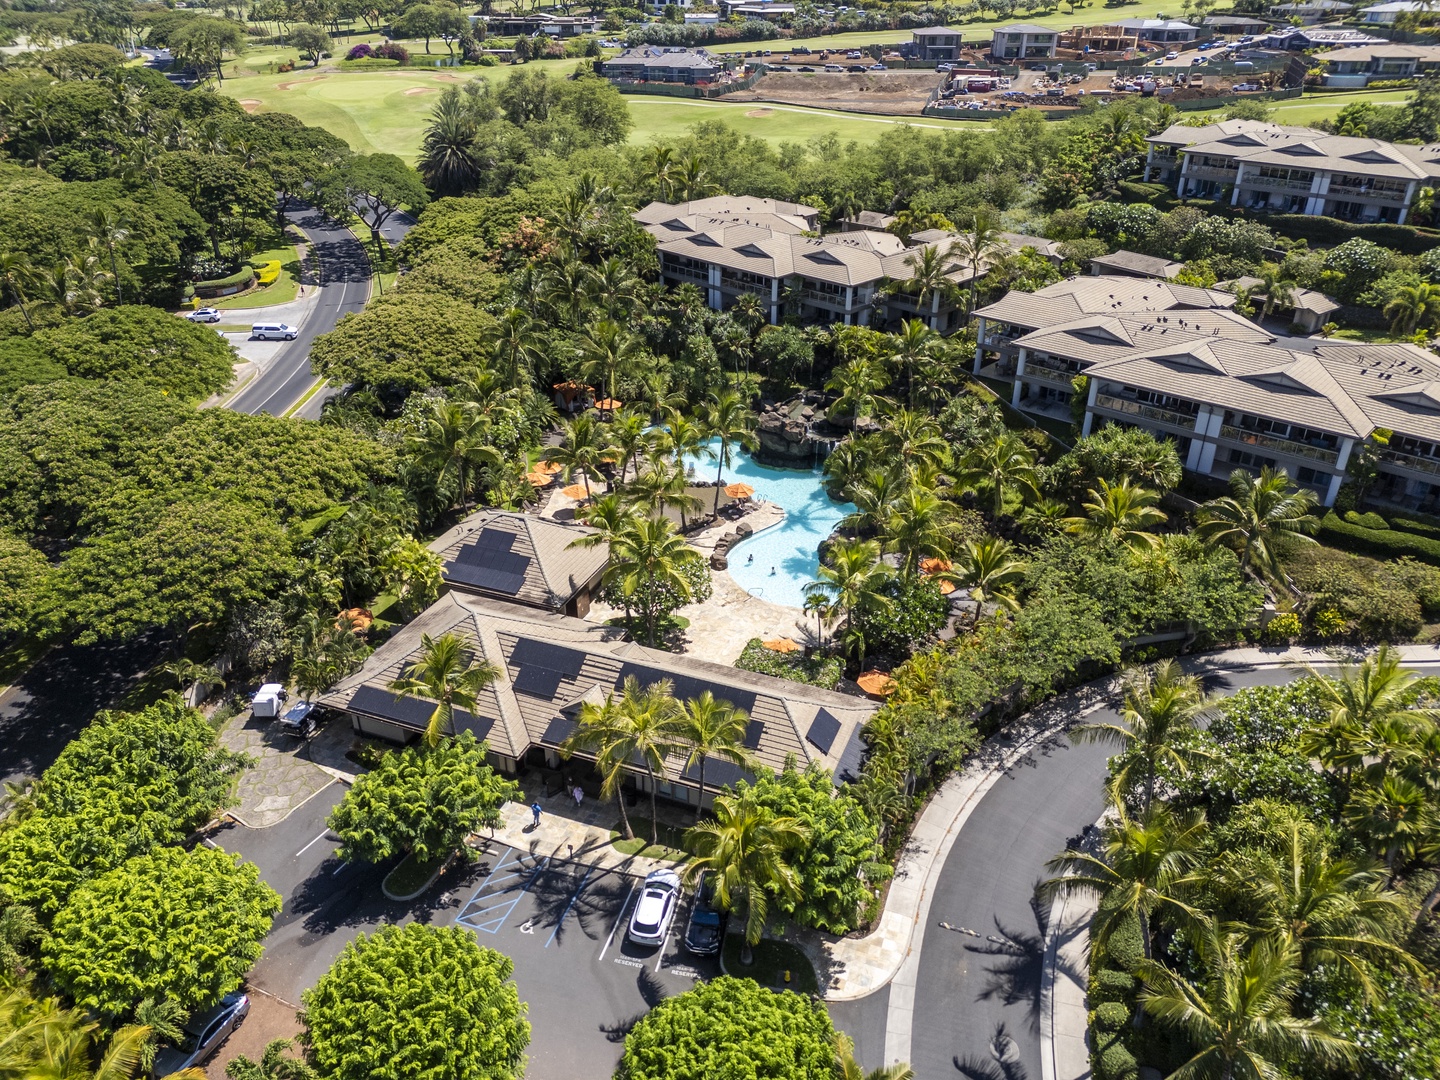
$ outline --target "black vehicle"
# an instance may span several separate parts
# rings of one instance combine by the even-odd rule
[[[702,874],[697,886],[686,930],[684,942],[687,949],[696,955],[713,955],[719,952],[723,941],[726,925],[726,915],[714,906],[712,885],[713,877],[709,870]]]
[[[849,73],[863,73],[868,69],[863,65],[852,65],[847,68]]]
[[[798,70],[803,73],[813,73],[815,70],[815,68],[811,66],[801,66]]]

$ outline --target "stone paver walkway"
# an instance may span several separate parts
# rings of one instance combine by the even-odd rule
[[[252,828],[264,828],[281,822],[293,811],[335,781],[335,776],[295,753],[302,745],[298,739],[270,732],[271,721],[253,718],[248,710],[229,720],[220,733],[219,740],[226,748],[249,754],[255,763],[238,779],[237,804],[226,811],[243,825]]]

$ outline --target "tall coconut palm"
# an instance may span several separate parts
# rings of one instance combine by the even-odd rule
[[[1440,319],[1440,288],[1432,284],[1422,283],[1415,285],[1400,286],[1383,310],[1383,314],[1391,320],[1391,332],[1399,336],[1412,336],[1421,324],[1432,324]]]
[[[1162,660],[1151,668],[1133,668],[1125,673],[1120,722],[1099,722],[1080,725],[1071,730],[1070,737],[1075,742],[1107,743],[1121,747],[1121,754],[1113,761],[1112,790],[1121,798],[1139,793],[1142,816],[1148,814],[1154,801],[1155,787],[1161,766],[1169,766],[1184,776],[1198,755],[1193,739],[1209,703],[1197,676],[1186,675],[1174,658]]]
[[[877,1068],[867,1072],[855,1057],[853,1040],[845,1033],[837,1032],[835,1038],[838,1080],[914,1080],[915,1072],[907,1063],[898,1063]]]
[[[608,691],[601,704],[582,702],[577,718],[577,728],[562,745],[561,752],[567,758],[578,752],[594,753],[597,768],[602,780],[601,791],[604,798],[615,798],[620,814],[624,839],[633,839],[634,833],[623,798],[623,783],[627,773],[628,761],[622,756],[610,752],[611,744],[618,739],[628,726],[622,705],[623,699]]]
[[[1150,529],[1166,521],[1168,516],[1155,505],[1159,500],[1159,493],[1134,483],[1128,476],[1113,485],[1103,478],[1098,479],[1099,488],[1088,490],[1089,498],[1081,505],[1087,514],[1064,519],[1067,531],[1084,537],[1108,539],[1131,548],[1153,548],[1159,539]]]
[[[933,358],[941,344],[941,337],[922,320],[904,320],[900,332],[892,337],[892,358],[905,377],[905,384],[910,408],[915,407],[916,372]]]
[[[884,526],[885,550],[899,553],[901,557],[901,572],[908,579],[917,573],[921,557],[946,558],[952,549],[951,526],[954,520],[954,505],[939,498],[933,489],[913,485],[904,491],[893,505]]]
[[[990,490],[992,501],[992,515],[997,519],[1003,515],[1006,492],[1016,490],[1036,492],[1035,455],[1015,432],[1007,431],[977,445],[962,459],[957,479],[961,485]]]
[[[675,469],[684,475],[687,459],[715,458],[708,445],[710,436],[703,419],[698,421],[691,418],[678,409],[671,409],[663,433],[664,448],[670,452]]]
[[[27,254],[17,252],[0,253],[0,284],[11,300],[19,307],[28,328],[33,332],[34,324],[26,303],[30,292],[36,287],[42,277]]]
[[[913,476],[920,468],[947,469],[951,462],[950,444],[932,417],[907,408],[897,410],[887,418],[878,435],[878,441],[887,460],[895,462]]]
[[[679,201],[692,201],[708,197],[719,192],[719,185],[712,180],[703,160],[700,156],[692,154],[670,168],[669,175],[672,197]]]
[[[627,320],[633,312],[637,303],[641,282],[631,269],[627,261],[617,256],[611,256],[588,270],[586,281],[586,298],[609,319]]]
[[[484,333],[483,340],[510,386],[529,385],[533,383],[535,368],[544,355],[540,345],[540,329],[528,313],[519,307],[510,307],[504,311]]]
[[[725,470],[733,464],[732,450],[736,445],[752,451],[759,445],[756,434],[757,418],[742,396],[734,390],[727,390],[710,396],[703,413],[703,424],[709,436],[720,441],[713,513],[718,514],[720,492]]]
[[[1015,557],[1015,547],[1007,540],[988,536],[980,541],[966,540],[956,552],[953,569],[940,576],[948,578],[967,590],[970,598],[978,604],[994,603],[1011,611],[1017,611],[1020,607],[1014,591],[1023,578],[1027,563]]]
[[[1370,862],[1334,857],[1328,844],[1315,825],[1292,819],[1275,840],[1273,851],[1250,852],[1224,866],[1221,885],[1251,911],[1246,921],[1253,934],[1288,939],[1298,947],[1300,968],[1309,972],[1322,965],[1346,970],[1373,996],[1372,964],[1394,962],[1406,967],[1415,963],[1404,950],[1387,940],[1387,924],[1402,914],[1405,908],[1396,895],[1386,890],[1384,876],[1374,871]]]
[[[826,384],[826,389],[837,392],[839,396],[828,412],[833,416],[851,416],[857,425],[862,421],[871,419],[891,402],[878,393],[888,385],[888,379],[877,363],[866,358],[857,357],[834,371]]]
[[[678,535],[669,520],[663,517],[640,518],[633,528],[616,539],[610,546],[610,563],[605,572],[606,582],[618,582],[622,594],[636,604],[645,622],[647,642],[653,645],[657,639],[657,622],[665,593],[671,593],[686,601],[693,594],[685,568],[700,563],[701,555]]]
[[[491,445],[488,419],[480,412],[461,403],[439,398],[432,403],[421,431],[407,438],[407,448],[420,464],[430,472],[437,487],[441,489],[452,473],[463,512],[468,513],[471,482],[474,472],[486,466],[499,466],[502,462],[499,452]]]
[[[673,685],[668,679],[642,686],[636,677],[628,676],[624,681],[616,725],[603,732],[604,742],[596,755],[604,761],[602,773],[616,762],[626,762],[644,767],[649,780],[651,811],[651,844],[658,843],[658,819],[657,796],[658,784],[668,778],[667,764],[670,754],[682,747],[678,730],[682,712],[673,695]]]
[[[1259,275],[1261,283],[1254,291],[1263,293],[1264,297],[1261,312],[1261,321],[1267,320],[1277,307],[1293,307],[1297,283],[1283,274],[1277,265],[1263,264]]]
[[[894,514],[897,506],[909,486],[909,479],[899,469],[874,467],[868,469],[848,486],[846,494],[857,509],[841,521],[841,529],[873,534],[881,533]]]
[[[836,543],[830,549],[828,563],[822,563],[818,569],[818,579],[805,587],[805,601],[824,601],[844,624],[847,644],[858,645],[858,663],[863,667],[865,642],[855,619],[857,613],[891,605],[893,601],[881,591],[891,575],[890,569],[882,562],[880,544],[876,541],[843,540]]]
[[[619,377],[628,377],[635,368],[644,352],[643,342],[619,323],[607,318],[593,323],[580,335],[578,343],[583,378],[603,382],[609,400],[616,400]]]
[[[593,531],[570,541],[569,547],[594,547],[602,545],[611,546],[623,535],[634,529],[642,516],[635,506],[616,492],[610,492],[590,502],[578,515]],[[631,612],[628,596],[625,600],[625,624],[630,625]]]
[[[1195,1054],[1170,1075],[1181,1080],[1271,1080],[1284,1074],[1284,1066],[1294,1060],[1342,1066],[1355,1061],[1358,1047],[1330,1033],[1319,1020],[1294,1016],[1291,1006],[1300,982],[1299,949],[1287,939],[1261,938],[1245,947],[1242,934],[1210,923],[1197,939],[1202,977],[1193,981],[1164,965],[1146,959],[1136,971],[1146,986],[1139,997],[1144,1009],[1162,1026],[1180,1031]]]
[[[1006,250],[1006,244],[993,217],[985,211],[977,210],[973,215],[967,229],[954,243],[951,251],[971,273],[968,310],[973,312],[977,302],[979,281],[988,265],[997,255]]]
[[[1106,899],[1092,927],[1093,947],[1103,950],[1112,934],[1131,916],[1138,918],[1145,959],[1152,957],[1151,915],[1162,907],[1186,918],[1196,914],[1182,898],[1188,873],[1194,868],[1206,830],[1205,818],[1199,810],[1176,814],[1160,803],[1145,820],[1132,819],[1121,806],[1118,820],[1106,827],[1104,847],[1099,857],[1071,849],[1047,863],[1047,869],[1064,875],[1045,881],[1040,888],[1043,896],[1084,891]]]
[[[638,476],[640,452],[650,438],[649,425],[645,416],[640,412],[633,409],[626,409],[613,415],[609,425],[608,433],[616,454],[617,466],[617,479],[623,482],[627,469],[633,469]]]
[[[561,464],[567,479],[573,480],[576,475],[582,477],[588,500],[591,496],[590,476],[600,474],[602,465],[609,459],[611,451],[606,431],[593,414],[586,412],[565,423],[559,445],[547,448],[542,454],[543,459]]]
[[[1230,495],[1204,503],[1197,515],[1199,522],[1194,534],[1204,541],[1238,550],[1242,567],[1281,588],[1287,588],[1279,547],[1281,540],[1311,544],[1320,522],[1312,511],[1318,503],[1318,497],[1310,490],[1291,486],[1287,471],[1265,467],[1257,478],[1242,468],[1230,475]]]
[[[1361,785],[1353,793],[1344,813],[1345,820],[1352,830],[1367,841],[1371,847],[1384,861],[1392,880],[1422,851],[1433,851],[1440,847],[1440,815],[1423,785],[1407,777],[1388,774],[1377,783]]]
[[[903,261],[910,273],[908,278],[899,283],[898,288],[915,297],[917,310],[922,320],[922,326],[933,331],[937,330],[939,302],[953,294],[956,289],[949,276],[957,267],[953,246],[931,244],[923,246],[918,252],[907,255]]]
[[[401,677],[391,682],[390,689],[399,696],[421,698],[436,704],[424,731],[424,743],[430,747],[437,746],[443,734],[454,734],[454,710],[459,708],[472,713],[476,710],[480,693],[500,676],[499,670],[489,662],[475,659],[465,639],[454,633],[446,633],[437,638],[422,633],[420,654],[417,659],[407,665]]]
[[[86,228],[92,238],[107,252],[112,281],[115,287],[117,304],[124,304],[123,293],[118,270],[118,248],[131,236],[130,223],[124,214],[107,207],[96,207],[86,215]]]
[[[0,993],[0,1077],[4,1080],[40,1080],[44,1078],[63,1078],[67,1080],[128,1080],[135,1075],[153,1035],[152,1029],[138,1023],[118,1028],[102,1050],[99,1045],[103,1026],[80,1010],[62,1009],[56,1000],[35,998],[26,988],[16,987]],[[169,1074],[165,1080],[204,1080],[203,1070],[192,1068]]]
[[[687,847],[695,854],[685,870],[685,880],[692,884],[705,870],[713,873],[715,899],[723,910],[743,910],[745,917],[745,943],[751,948],[760,942],[767,919],[771,891],[791,900],[799,899],[800,878],[789,862],[791,854],[810,839],[810,830],[793,817],[777,816],[757,802],[751,789],[740,795],[720,795],[715,799],[714,820],[699,823],[686,834]]]
[[[744,710],[714,696],[711,691],[705,690],[697,697],[684,701],[676,726],[676,732],[686,751],[685,770],[696,769],[698,788],[696,815],[698,820],[706,788],[706,768],[709,760],[722,760],[752,771],[757,767],[754,756],[743,743],[749,722],[749,714]]]
[[[625,497],[635,508],[672,509],[679,511],[681,530],[688,528],[687,514],[700,511],[703,507],[703,501],[690,493],[688,478],[682,470],[665,462],[657,462],[625,488]]]

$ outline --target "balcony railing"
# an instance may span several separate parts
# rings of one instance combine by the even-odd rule
[[[1300,193],[1310,193],[1313,185],[1311,181],[1285,180],[1246,174],[1239,184],[1242,188],[1252,188],[1270,191],[1288,191]]]
[[[1267,435],[1245,430],[1231,425],[1222,425],[1220,433],[1221,438],[1249,446],[1263,448],[1292,456],[1305,458],[1333,465],[1338,461],[1338,451],[1310,445],[1296,441]]]
[[[1096,406],[1179,427],[1193,429],[1194,425],[1194,417],[1180,412],[1152,406],[1130,399],[1102,393],[1096,396]]]
[[[1405,199],[1405,192],[1385,189],[1368,188],[1338,184],[1332,181],[1328,190],[1328,197],[1336,197],[1344,199],[1358,199],[1397,203],[1403,203]]]
[[[674,276],[687,277],[702,282],[708,282],[708,272],[694,267],[674,264],[665,264],[663,272]]]
[[[1395,451],[1384,451],[1381,456],[1382,461],[1391,463],[1409,470],[1435,475],[1440,475],[1440,459],[1407,454]]]
[[[1234,168],[1224,168],[1209,166],[1198,166],[1192,165],[1185,170],[1186,179],[1201,179],[1233,181],[1238,171]]]
[[[845,293],[836,294],[808,288],[801,288],[800,293],[803,298],[809,301],[843,309],[845,305]]]

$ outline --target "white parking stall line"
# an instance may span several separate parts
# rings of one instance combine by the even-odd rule
[[[330,830],[327,828],[308,843],[292,857],[297,859],[317,843],[326,838],[329,834]]]
[[[657,962],[654,969],[656,973],[660,972],[663,964],[667,948],[673,932],[673,919],[672,926],[668,929],[659,951],[657,958]]]
[[[631,888],[621,908],[607,940],[598,959],[603,960],[606,952],[612,944],[617,931],[624,919],[626,911],[637,887],[639,882],[632,882]]]

